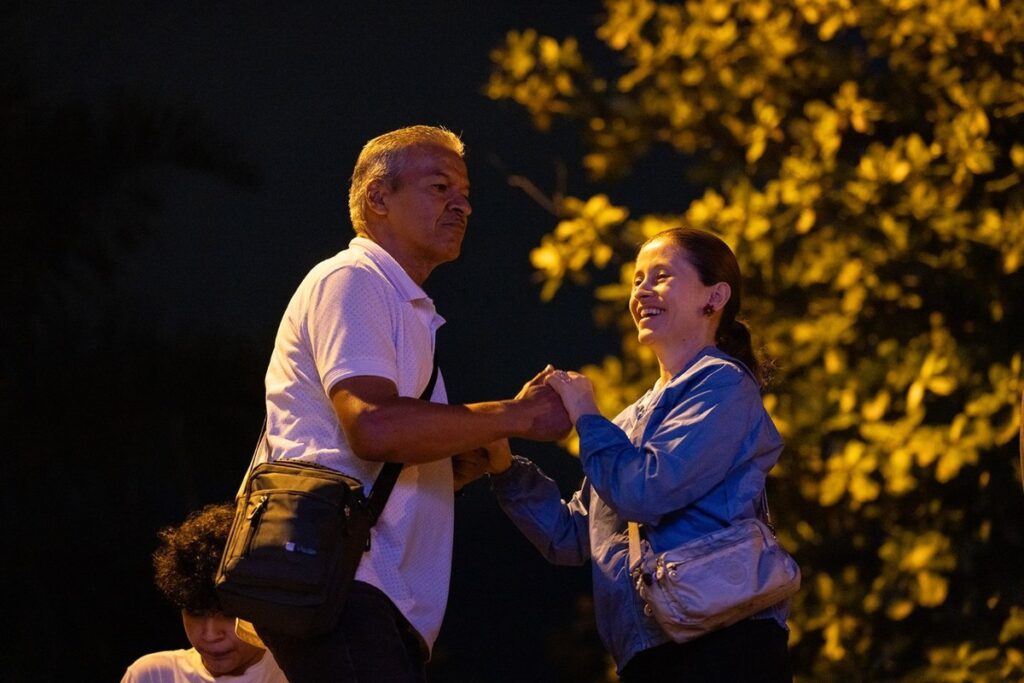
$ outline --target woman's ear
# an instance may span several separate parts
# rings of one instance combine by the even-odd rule
[[[719,282],[710,287],[709,297],[708,301],[716,310],[720,311],[724,309],[731,297],[731,286],[725,282]]]

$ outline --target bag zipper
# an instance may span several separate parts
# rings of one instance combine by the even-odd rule
[[[246,538],[244,545],[246,555],[250,550],[251,546],[260,518],[268,506],[269,500],[269,496],[263,493],[259,498],[255,506],[247,513],[246,518],[249,522]]]

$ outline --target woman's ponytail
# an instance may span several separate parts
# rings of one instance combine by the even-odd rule
[[[759,385],[763,387],[766,383],[765,370],[764,366],[753,349],[751,334],[746,324],[738,319],[733,318],[729,321],[721,320],[716,337],[716,345],[723,351],[744,363],[751,372]]]

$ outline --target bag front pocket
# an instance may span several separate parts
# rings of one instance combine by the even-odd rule
[[[650,606],[655,617],[665,630],[677,640],[688,639],[705,632],[728,625],[754,614],[792,595],[799,586],[799,567],[779,546],[769,530],[760,522],[751,518],[646,560],[645,567],[651,578],[650,584],[643,582],[637,583],[641,596]]]
[[[342,507],[317,495],[293,490],[265,490],[253,493],[246,514],[249,519],[249,525],[243,547],[226,570],[236,581],[258,585],[273,585],[286,590],[291,589],[301,591],[321,585],[334,562],[345,533],[346,512]]]

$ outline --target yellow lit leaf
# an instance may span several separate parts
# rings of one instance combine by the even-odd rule
[[[969,462],[975,460],[969,454],[950,446],[946,451],[941,454],[936,465],[935,476],[936,480],[942,483],[952,480],[960,471],[963,466]]]
[[[819,502],[823,506],[827,507],[836,504],[846,491],[847,478],[844,472],[831,472],[822,482],[820,488]]]
[[[844,263],[840,272],[835,281],[836,288],[844,289],[848,288],[860,280],[863,269],[863,262],[857,258]]]
[[[858,476],[853,478],[850,484],[850,493],[852,498],[857,501],[864,502],[875,500],[878,496],[880,492],[880,485],[871,478],[864,476]]]
[[[819,36],[823,41],[831,40],[834,35],[842,26],[842,15],[834,14],[820,25],[818,30]]]
[[[889,392],[883,390],[877,394],[875,398],[864,403],[861,408],[862,416],[867,420],[875,421],[880,420],[888,408],[890,399]]]
[[[999,642],[1004,644],[1014,639],[1024,636],[1024,609],[1014,605],[1010,610],[1010,615],[1004,623],[1000,632],[999,638]]]
[[[897,600],[890,603],[886,610],[886,613],[889,618],[896,621],[902,620],[909,616],[914,611],[914,603],[908,600]]]
[[[830,374],[837,374],[845,370],[845,361],[843,355],[838,349],[831,348],[826,351],[824,359],[826,371]]]
[[[755,163],[762,155],[764,153],[766,141],[763,137],[760,137],[751,143],[747,149],[746,156],[746,161],[749,163]]]
[[[802,210],[796,224],[796,229],[797,233],[802,234],[807,233],[814,225],[816,218],[816,214],[814,210],[808,207]]]
[[[1024,168],[1024,145],[1018,144],[1014,144],[1010,150],[1010,157],[1013,164],[1016,168]]]
[[[824,629],[825,643],[822,652],[828,659],[835,661],[841,661],[846,655],[846,651],[842,644],[840,626],[838,622],[833,622]]]
[[[890,180],[894,183],[899,183],[903,182],[911,170],[911,167],[909,163],[905,161],[899,161],[890,169]]]
[[[560,253],[552,241],[547,237],[542,245],[531,250],[530,255],[530,260],[533,267],[551,276],[560,276],[564,270],[564,264]]]
[[[918,407],[922,401],[924,396],[925,386],[923,382],[919,381],[915,381],[910,387],[907,394],[907,406],[908,410],[912,410]]]
[[[559,59],[559,43],[554,39],[547,36],[542,36],[539,41],[540,56],[543,63],[546,67],[551,68],[557,66]]]
[[[955,378],[947,376],[940,376],[930,378],[927,383],[927,389],[936,394],[945,396],[950,394],[957,388],[957,382]]]
[[[912,548],[910,552],[906,554],[900,562],[900,568],[907,571],[917,571],[922,569],[927,566],[934,556],[938,549],[935,543],[935,537],[930,538],[926,536],[921,542]]]
[[[917,596],[919,604],[925,607],[935,607],[942,604],[946,599],[948,587],[948,581],[940,575],[926,571],[918,573],[916,577],[917,581],[918,592]]]

